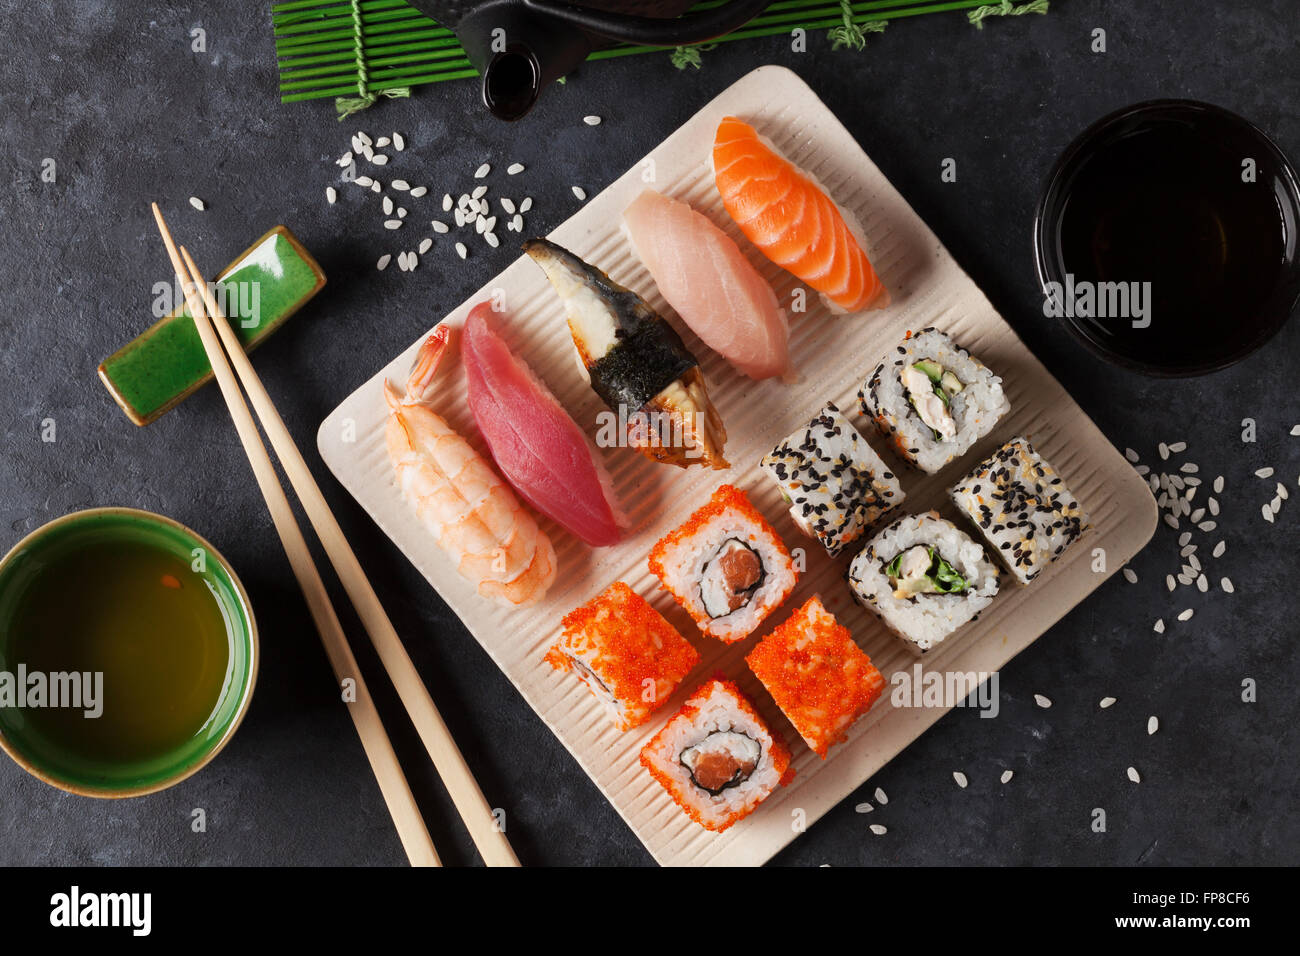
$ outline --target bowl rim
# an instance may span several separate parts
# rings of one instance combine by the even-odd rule
[[[1275,162],[1288,188],[1295,209],[1300,215],[1300,176],[1295,165],[1268,134],[1248,119],[1224,107],[1196,99],[1175,97],[1144,100],[1112,111],[1093,121],[1072,139],[1050,166],[1035,206],[1032,240],[1035,270],[1041,293],[1046,297],[1048,282],[1057,281],[1048,271],[1047,237],[1045,229],[1047,204],[1057,193],[1065,176],[1085,153],[1094,148],[1100,136],[1119,123],[1142,115],[1192,111],[1209,114],[1237,127],[1258,141]],[[1259,351],[1280,332],[1289,320],[1300,298],[1298,292],[1270,330],[1246,349],[1224,359],[1192,365],[1169,366],[1146,362],[1109,347],[1094,339],[1072,318],[1067,316],[1061,321],[1073,336],[1095,355],[1114,365],[1158,378],[1188,378],[1220,371],[1238,363]]]
[[[60,790],[80,796],[104,799],[122,799],[146,795],[167,789],[191,777],[209,764],[225,747],[243,722],[255,692],[260,661],[260,638],[254,610],[245,587],[228,559],[203,536],[179,521],[158,513],[126,506],[103,506],[77,510],[53,519],[28,532],[0,558],[0,573],[25,548],[57,527],[99,517],[112,516],[130,517],[170,528],[191,539],[218,563],[229,578],[244,608],[248,635],[248,677],[239,705],[224,732],[197,761],[161,779],[131,787],[98,787],[60,778],[35,765],[13,746],[0,725],[0,748],[23,769],[36,778]]]

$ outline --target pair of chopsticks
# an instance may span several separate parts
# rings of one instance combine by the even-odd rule
[[[503,832],[293,440],[188,250],[175,244],[157,203],[151,204],[154,216],[221,392],[340,686],[347,680],[355,682],[355,700],[346,704],[411,865],[440,865],[440,861],[325,588],[240,388],[241,383],[283,468],[472,839],[487,866],[519,866]]]

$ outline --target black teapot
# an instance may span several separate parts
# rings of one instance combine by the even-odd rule
[[[672,47],[703,42],[733,31],[765,9],[773,0],[730,0],[721,6],[687,14],[697,0],[582,0],[573,4],[559,0],[410,0],[413,4],[456,34],[469,59],[483,77],[482,97],[492,114],[504,120],[518,120],[530,110],[545,87],[580,64],[593,50],[618,42],[640,45]]]

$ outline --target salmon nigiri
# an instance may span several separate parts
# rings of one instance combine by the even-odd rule
[[[715,181],[726,210],[745,235],[768,258],[819,292],[834,312],[854,312],[883,307],[889,304],[889,296],[839,207],[812,179],[783,157],[776,153],[749,124],[729,115],[718,126],[713,151]]]
[[[470,409],[499,469],[529,504],[593,547],[610,546],[622,537],[623,514],[616,505],[609,474],[589,440],[531,368],[513,354],[490,324],[492,309],[486,301],[473,308],[466,320],[462,342]]]
[[[789,372],[788,323],[773,291],[731,238],[688,204],[647,189],[623,211],[624,224],[635,249],[665,299],[702,341],[753,380],[785,375]]]

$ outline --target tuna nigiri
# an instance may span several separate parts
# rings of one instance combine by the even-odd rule
[[[547,387],[522,360],[513,355],[489,322],[493,313],[489,303],[477,304],[466,319],[461,349],[467,375],[469,407],[499,469],[527,502],[594,548],[612,544],[621,538],[622,513],[615,504],[609,475],[588,440]]]
[[[711,401],[698,362],[673,328],[636,293],[613,282],[606,274],[548,239],[530,239],[522,248],[542,269],[564,304],[570,332],[593,389],[616,415],[628,444],[652,459],[685,468],[698,463],[720,470],[730,467],[723,454],[727,434],[720,416]]]
[[[625,209],[623,216],[629,238],[666,301],[702,340],[748,377],[758,379],[785,375],[789,370],[788,323],[773,291],[729,236],[689,205],[647,189]]]
[[[890,298],[840,208],[806,174],[776,152],[761,138],[753,127],[734,117],[725,117],[718,127],[713,150],[715,181],[726,210],[749,240],[768,258],[822,294],[833,311],[852,312],[885,307]]]

